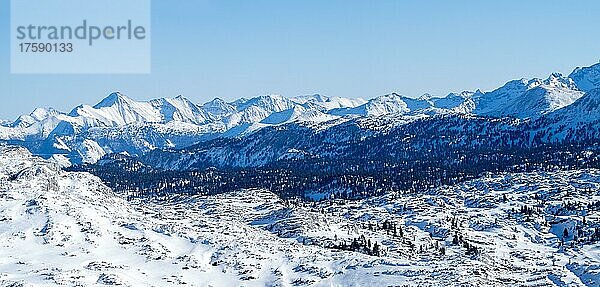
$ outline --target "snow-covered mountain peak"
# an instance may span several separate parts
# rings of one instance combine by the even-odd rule
[[[516,95],[520,95],[524,93],[528,88],[532,88],[536,82],[533,82],[524,78],[516,80],[512,80],[508,82],[501,87],[497,89],[490,92],[485,93],[480,104],[481,105],[485,105],[484,107],[479,107],[477,108],[494,108],[492,104],[491,107],[486,106],[492,103],[504,102],[511,99]]]
[[[577,67],[569,76],[575,83],[580,90],[587,92],[600,87],[600,63],[598,63],[588,67]]]
[[[533,118],[556,110],[569,105],[581,97],[584,94],[578,90],[574,82],[558,73],[553,73],[545,80],[535,78],[530,80],[524,79],[514,80],[495,90],[476,97],[476,107],[474,111],[477,115],[500,117]]]
[[[208,102],[207,102],[202,106],[222,105],[227,104],[227,102],[226,102],[220,98],[217,97],[212,100]]]
[[[445,97],[448,98],[463,98],[463,99],[467,98],[471,98],[475,96],[477,94],[482,94],[480,90],[478,90],[474,92],[472,91],[463,91],[459,93],[450,93]]]
[[[374,103],[384,103],[399,102],[403,102],[403,100],[405,97],[405,96],[395,93],[389,93],[391,94],[387,94],[380,96],[376,97],[369,101],[369,102]]]
[[[130,104],[131,103],[135,101],[133,100],[119,92],[113,92],[106,97],[92,108],[98,109],[106,107],[110,107],[116,105]]]
[[[501,89],[510,90],[516,89],[520,89],[524,86],[529,86],[527,85],[533,84],[530,79],[524,78],[522,78],[518,79],[510,80],[501,87],[497,89]]]
[[[202,105],[202,109],[208,113],[215,116],[220,117],[230,114],[236,111],[235,107],[231,104],[230,104],[219,98],[216,98]]]
[[[269,112],[278,112],[292,108],[296,104],[289,99],[280,95],[272,94],[268,95],[262,95],[258,96],[237,104],[237,110],[241,111],[253,106],[261,108]]]
[[[56,116],[62,113],[59,112],[51,108],[35,108],[30,114],[22,115],[17,118],[14,122],[8,122],[2,125],[15,128],[25,128],[31,126],[31,125],[42,121],[52,116]]]
[[[564,78],[563,74],[558,72],[553,72],[555,73],[551,73],[548,79],[548,80],[553,79],[559,79]]]
[[[40,121],[46,118],[51,114],[55,114],[58,112],[52,109],[41,108],[37,108],[30,114],[35,120]]]
[[[138,102],[125,96],[121,93],[115,92],[108,96],[99,103],[92,107],[87,105],[83,105],[76,108],[71,111],[70,116],[82,118],[88,125],[97,126],[122,126],[133,123],[146,123],[161,122],[163,118],[159,111],[149,102]]]
[[[332,101],[330,97],[319,94],[316,94],[312,95],[308,95],[293,97],[289,99],[297,103],[303,104],[309,102],[327,102]]]
[[[364,107],[365,114],[371,116],[375,116],[393,113],[403,114],[411,111],[404,99],[406,98],[396,93],[389,94],[377,97],[369,101],[361,107]]]
[[[474,99],[478,92],[464,91],[459,93],[451,93],[444,97],[438,98],[438,97],[429,99],[433,104],[435,108],[445,110],[451,110],[455,112],[464,113],[469,113],[475,108]]]
[[[327,96],[319,94],[303,96],[289,98],[294,102],[302,105],[307,108],[315,108],[319,109],[323,111],[329,111],[334,109],[353,108],[361,105],[366,103],[367,101],[361,98],[354,98],[332,97]]]
[[[150,104],[162,114],[162,121],[165,123],[173,121],[195,124],[202,124],[207,122],[210,120],[210,116],[205,111],[201,109],[185,97],[180,95],[174,98],[163,98],[150,101]]]
[[[189,106],[196,106],[190,100],[185,97],[181,95],[176,96],[178,97],[170,98],[162,98],[157,100],[164,100],[164,101],[176,106],[184,106],[182,105]]]
[[[316,94],[312,96],[312,98],[320,102],[326,102],[331,101],[331,98],[330,97],[319,94]]]
[[[285,123],[296,122],[306,122],[317,123],[332,120],[338,118],[338,117],[327,114],[317,109],[311,108],[306,108],[300,105],[297,105],[290,109],[279,112],[274,113],[269,116],[260,122],[264,124],[276,125]]]
[[[28,127],[37,122],[35,118],[29,115],[21,115],[13,122],[7,125],[13,128],[24,128]]]
[[[558,73],[552,73],[547,79],[543,81],[543,85],[547,87],[554,88],[568,89],[573,90],[577,90],[578,88],[574,81],[570,78],[568,77],[564,77],[562,74]]]
[[[159,101],[163,100],[162,101],[178,107],[185,107],[183,106],[190,107],[196,107],[197,109],[196,104],[195,104],[187,98],[182,95],[178,95],[178,96],[171,98],[164,98],[156,99]],[[155,101],[157,100],[152,100]]]
[[[428,101],[434,98],[436,98],[436,97],[428,93],[426,93],[422,95],[417,99],[423,101]]]
[[[338,115],[342,116],[347,115],[374,116],[380,116],[390,114],[396,114],[403,115],[407,113],[419,110],[425,110],[433,107],[433,103],[431,101],[427,100],[411,98],[395,93],[391,93],[374,98],[359,106],[351,108],[338,108],[331,111],[330,113],[334,115]]]

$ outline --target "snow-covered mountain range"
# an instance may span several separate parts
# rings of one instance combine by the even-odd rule
[[[300,121],[322,122],[338,118],[326,112],[336,108],[347,108],[361,105],[365,101],[358,99],[329,98],[319,95],[290,99],[277,95],[269,95],[248,99],[241,99],[228,103],[220,99],[215,99],[202,105],[197,105],[183,97],[157,99],[145,102],[136,101],[120,93],[113,93],[94,106],[84,105],[78,106],[68,113],[59,112],[53,109],[38,108],[29,115],[23,115],[13,122],[4,122],[0,128],[0,139],[11,143],[22,144],[37,154],[45,156],[56,155],[66,156],[75,162],[94,162],[107,153],[120,152],[139,154],[157,148],[185,147],[203,139],[209,139],[223,135],[235,136],[267,126]]]
[[[415,99],[394,93],[367,100],[314,95],[289,98],[273,94],[228,102],[218,99],[199,105],[181,97],[139,101],[114,92],[94,106],[81,105],[68,112],[39,108],[28,115],[0,123],[0,240],[0,286],[98,286],[111,285],[138,286],[600,286],[600,68],[600,64],[576,70],[570,75],[551,74],[547,79],[512,80],[496,90],[453,93],[441,98],[425,95]]]
[[[196,104],[183,97],[157,99],[149,101],[136,101],[118,92],[112,93],[94,106],[80,105],[67,113],[48,108],[40,108],[11,122],[5,121],[0,124],[0,141],[25,146],[34,153],[46,157],[53,157],[64,163],[93,163],[108,153],[124,153],[140,155],[155,149],[182,148],[201,142],[221,137],[241,137],[266,127],[292,123],[307,124],[320,128],[336,125],[352,119],[363,118],[396,117],[403,121],[413,117],[459,114],[498,118],[509,117],[526,120],[534,120],[544,117],[558,125],[594,120],[596,116],[590,109],[600,83],[600,63],[589,67],[578,68],[567,77],[554,73],[546,79],[514,80],[495,90],[488,92],[471,92],[451,93],[444,97],[434,97],[429,95],[413,98],[392,93],[367,100],[316,95],[288,98],[278,95],[267,95],[227,102],[218,98],[203,104]],[[587,109],[587,120],[581,118],[579,109]]]

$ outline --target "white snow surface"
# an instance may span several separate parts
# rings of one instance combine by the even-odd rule
[[[578,90],[572,79],[566,78],[559,74],[552,74],[547,80],[535,79],[530,80],[524,79],[512,81],[502,87],[491,92],[479,95],[475,100],[477,103],[474,113],[480,115],[498,117],[533,118],[550,113],[559,109],[570,105],[583,96],[584,92]]]
[[[267,190],[246,190],[213,196],[174,197],[166,202],[126,201],[89,174],[64,172],[54,163],[34,157],[22,148],[1,146],[0,151],[0,286],[107,286],[330,286],[598,286],[600,282],[600,245],[586,240],[600,218],[600,212],[561,209],[567,202],[582,205],[600,201],[600,170],[591,170],[497,175],[415,194],[390,193],[385,196],[358,201],[337,200],[313,204],[282,200]],[[331,245],[363,235],[382,246],[382,257],[332,249]],[[465,248],[451,243],[457,233],[481,251],[479,255],[468,255]],[[403,236],[395,236],[380,228],[385,220],[401,225]],[[540,210],[529,217],[517,212],[524,205]],[[579,226],[583,230],[578,239],[563,236],[565,227],[572,235]]]

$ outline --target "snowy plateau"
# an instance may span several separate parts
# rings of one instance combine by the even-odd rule
[[[13,121],[0,121],[0,286],[600,286],[600,64],[576,69],[568,77],[555,73],[544,79],[513,80],[492,91],[465,91],[441,97],[426,95],[415,98],[392,93],[367,100],[315,95],[287,98],[275,94],[228,102],[218,99],[199,105],[181,96],[139,102],[115,91],[94,106],[81,105],[67,112],[42,107]]]
[[[213,196],[174,198],[167,203],[126,201],[106,187],[97,177],[84,173],[64,172],[54,163],[33,156],[23,148],[2,147],[0,159],[0,283],[4,286],[98,286],[109,285],[132,286],[492,286],[598,286],[600,282],[600,246],[597,242],[600,214],[600,170],[540,173],[500,174],[411,195],[391,194],[357,201],[332,200],[328,202],[306,203],[282,200],[268,190],[245,190]],[[336,243],[362,237],[380,245],[381,254],[377,256],[331,248]],[[385,221],[398,223],[395,233],[381,226]],[[477,254],[465,248],[465,243],[477,246]],[[581,212],[583,206],[590,206],[589,212]],[[522,212],[524,207],[530,208],[532,213]]]

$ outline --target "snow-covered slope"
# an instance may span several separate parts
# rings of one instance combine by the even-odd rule
[[[427,105],[426,101],[422,100],[411,99],[394,93],[388,95],[380,96],[370,100],[364,104],[357,107],[349,108],[341,108],[333,110],[332,113],[336,115],[348,115],[371,116],[379,116],[389,114],[404,114],[410,112],[412,108],[423,107],[421,106]]]
[[[127,202],[89,174],[63,172],[55,164],[31,156],[25,149],[1,146],[0,154],[0,286],[53,286],[57,285],[196,286],[598,286],[600,269],[599,234],[600,171],[592,170],[518,174],[502,174],[418,193],[395,193],[359,201],[334,200],[321,203],[306,203],[282,200],[267,190],[244,190],[220,195],[164,198],[157,202],[146,200]],[[341,251],[340,246],[351,246],[353,242],[378,247],[379,256],[367,255],[367,249]]]
[[[261,123],[274,125],[293,122],[299,122],[306,121],[316,123],[333,120],[339,117],[324,113],[317,109],[304,108],[303,106],[295,106],[293,108],[271,114],[266,118],[261,121]]]
[[[573,79],[579,89],[585,92],[587,92],[600,87],[600,63],[595,64],[589,67],[578,67],[570,74],[569,78]]]
[[[374,117],[388,115],[425,114],[436,114],[455,113],[468,114],[472,112],[475,107],[473,99],[478,93],[465,91],[460,93],[451,93],[444,97],[434,97],[427,94],[417,98],[412,98],[399,95],[395,93],[374,98],[359,106],[339,108],[334,109],[329,113],[337,115],[354,115]]]
[[[552,74],[548,79],[544,80],[536,79],[528,80],[524,79],[512,81],[500,88],[491,92],[482,94],[476,99],[476,105],[475,114],[486,116],[499,117],[534,118],[554,111],[571,104],[584,95],[584,93],[578,90],[572,79],[566,78],[559,74]]]
[[[433,102],[435,108],[442,109],[447,109],[451,110],[454,109],[461,110],[465,113],[469,113],[474,107],[474,104],[472,100],[473,97],[478,97],[481,92],[480,91],[474,92],[465,91],[457,94],[455,93],[449,93],[446,97],[438,98],[434,97],[429,99]]]
[[[203,284],[227,283],[230,277],[223,273],[218,279],[213,275],[221,273],[210,264],[210,246],[171,231],[150,213],[139,210],[114,194],[96,178],[87,174],[62,172],[54,165],[30,156],[24,149],[2,147],[0,159],[0,176],[2,180],[0,201],[0,286],[49,286],[66,285],[93,286],[114,285],[145,286],[152,285],[173,286],[192,278]]]
[[[219,118],[224,116],[235,112],[236,108],[232,105],[218,98],[215,98],[215,99],[202,105],[202,109],[208,113]]]
[[[352,99],[348,98],[334,97],[329,97],[318,94],[308,96],[304,96],[294,97],[290,99],[293,101],[302,104],[306,107],[312,107],[316,106],[325,111],[334,109],[353,108],[361,105],[366,103],[367,101],[361,98]]]
[[[137,102],[119,93],[112,93],[107,97],[93,107],[86,105],[80,106],[70,111],[69,116],[83,118],[86,124],[90,126],[122,126],[133,123],[140,122],[162,122],[162,117],[160,113],[151,103],[145,102]]]
[[[551,114],[549,114],[547,118],[552,121],[555,126],[558,125],[569,128],[574,129],[583,125],[593,125],[597,128],[600,128],[600,89],[596,89],[590,91],[576,101],[572,104]],[[555,129],[559,129],[559,127],[555,127]]]
[[[171,122],[173,121],[186,123],[200,125],[210,122],[215,117],[201,108],[200,108],[190,101],[182,96],[179,96],[175,98],[163,98],[150,101],[150,103],[154,108],[159,110],[162,117],[161,122]]]

